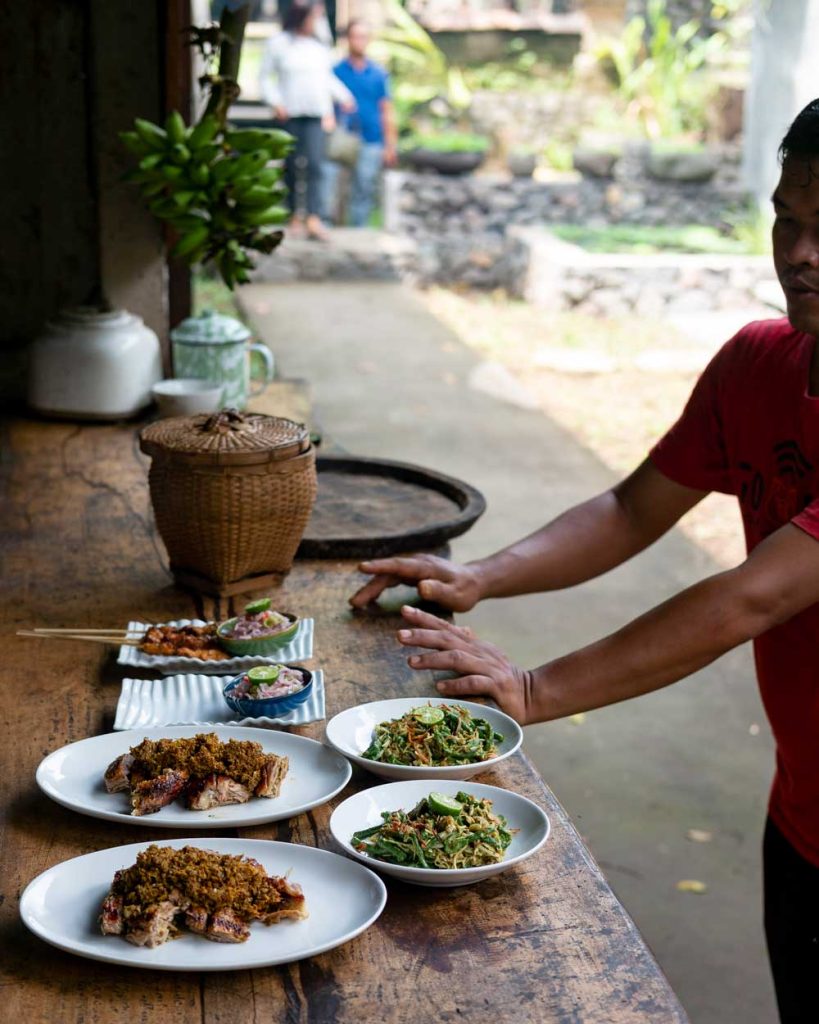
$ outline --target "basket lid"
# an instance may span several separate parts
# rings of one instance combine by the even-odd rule
[[[199,315],[186,318],[169,333],[173,342],[209,345],[228,344],[246,341],[251,335],[251,331],[238,319],[206,309]]]
[[[305,426],[286,419],[260,414],[243,413],[233,409],[224,409],[215,413],[165,419],[151,424],[140,431],[140,449],[150,455],[169,455],[200,464],[247,465],[288,459],[304,452],[310,447],[309,432]]]

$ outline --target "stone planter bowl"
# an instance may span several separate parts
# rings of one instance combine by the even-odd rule
[[[486,155],[485,151],[459,151],[445,152],[422,148],[407,151],[404,155],[404,159],[415,170],[431,170],[443,174],[462,174],[471,172],[478,168],[484,162]]]
[[[510,152],[507,158],[507,166],[512,175],[517,178],[528,178],[532,176],[537,166],[537,159],[535,153],[521,152]]]

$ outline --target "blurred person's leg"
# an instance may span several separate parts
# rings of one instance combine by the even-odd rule
[[[379,144],[363,143],[353,172],[350,205],[350,220],[353,226],[359,227],[366,226],[372,209],[383,163],[383,146]]]
[[[308,217],[320,218],[322,212],[322,183],[325,160],[325,133],[318,118],[305,118],[305,134],[304,138],[306,162],[306,208]]]
[[[340,223],[339,214],[339,188],[340,166],[336,161],[325,160],[322,169],[322,218],[325,222],[335,224]]]
[[[285,159],[284,174],[284,179],[287,190],[286,202],[293,215],[298,216],[301,207],[299,191],[300,168],[303,163],[305,154],[305,118],[291,118],[283,126],[295,139],[295,144]]]
[[[765,931],[771,967],[782,1024],[806,1024],[819,1020],[819,993],[815,981],[819,973],[819,868],[806,860],[797,852],[769,819],[766,826],[763,844],[764,896]]]

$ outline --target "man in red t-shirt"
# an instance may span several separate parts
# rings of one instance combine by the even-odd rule
[[[383,559],[360,566],[375,576],[350,599],[355,607],[374,601],[385,588],[401,582],[414,582],[422,596],[454,611],[469,611],[479,600],[570,587],[612,569],[652,544],[711,490],[737,495],[742,510],[749,557],[739,566],[703,580],[600,641],[529,671],[516,667],[497,647],[477,639],[471,631],[409,606],[402,610],[408,626],[397,634],[401,644],[428,650],[408,658],[412,668],[453,670],[455,677],[437,684],[445,696],[486,695],[523,724],[551,720],[651,692],[691,674],[740,644],[753,639],[759,685],[777,744],[777,762],[764,841],[765,927],[782,1022],[819,1022],[819,999],[812,990],[819,963],[819,663],[819,555],[819,226],[819,100],[814,100],[797,117],[781,145],[782,173],[774,195],[773,260],[787,300],[788,319],[750,323],[719,351],[700,378],[680,419],[633,474],[612,489],[572,509],[532,535],[487,558],[462,566],[431,556]]]

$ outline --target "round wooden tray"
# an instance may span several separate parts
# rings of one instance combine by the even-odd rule
[[[322,456],[317,459],[318,496],[297,557],[312,558],[372,558],[440,546],[469,529],[485,510],[486,500],[477,489],[454,478],[417,466],[388,460],[338,456]]]

